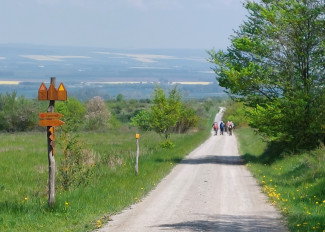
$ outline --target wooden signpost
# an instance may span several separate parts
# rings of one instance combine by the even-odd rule
[[[59,126],[65,123],[59,119],[64,115],[54,112],[55,104],[55,100],[59,100],[66,101],[67,99],[67,92],[62,82],[57,90],[55,87],[55,82],[56,78],[51,76],[51,81],[48,90],[43,82],[39,88],[38,95],[38,100],[50,100],[49,106],[46,113],[39,113],[39,126],[47,126],[48,155],[49,165],[49,180],[48,184],[49,186],[49,190],[48,195],[49,193],[48,205],[53,208],[55,201],[55,161],[54,156],[55,152],[55,142],[56,138],[55,133],[55,126]]]

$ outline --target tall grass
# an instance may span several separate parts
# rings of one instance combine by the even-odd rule
[[[135,175],[134,169],[136,149],[135,130],[124,127],[117,131],[94,133],[96,132],[84,132],[80,134],[80,139],[84,148],[89,152],[94,162],[87,182],[66,191],[60,184],[59,170],[63,159],[62,142],[58,134],[55,159],[57,164],[56,201],[54,208],[47,207],[47,187],[48,175],[47,142],[45,132],[5,134],[0,134],[0,231],[88,231],[98,227],[108,220],[110,215],[120,211],[127,206],[141,200],[148,192],[154,188],[164,176],[170,172],[174,165],[209,136],[209,130],[210,122],[205,121],[206,129],[186,134],[176,134],[171,137],[176,146],[171,150],[165,149],[160,146],[162,139],[156,134],[152,132],[141,133],[140,144],[139,175]]]
[[[309,151],[303,151],[298,154],[287,153],[281,150],[279,146],[270,146],[262,141],[260,137],[255,134],[251,128],[242,128],[236,130],[239,140],[240,148],[240,152],[245,159],[250,170],[257,179],[262,187],[264,192],[268,195],[270,203],[276,206],[287,219],[290,231],[325,231],[325,147],[323,146],[315,150]]]

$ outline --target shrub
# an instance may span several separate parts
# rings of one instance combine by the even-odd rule
[[[86,129],[94,130],[103,129],[107,129],[109,126],[110,113],[105,103],[103,98],[97,96],[93,98],[87,103],[87,113],[85,117],[86,119]]]
[[[96,163],[96,157],[94,153],[90,150],[85,149],[82,144],[78,139],[78,136],[71,133],[67,133],[67,131],[63,131],[62,136],[61,134],[63,151],[64,155],[61,161],[59,169],[59,183],[61,187],[65,190],[73,189],[81,185],[87,185],[88,181],[92,174],[92,168]]]
[[[35,102],[29,100],[22,96],[21,97],[17,97],[16,91],[11,94],[8,93],[4,95],[0,95],[0,131],[6,131],[10,132],[19,131],[25,131],[33,129],[37,126],[38,112],[38,108]]]

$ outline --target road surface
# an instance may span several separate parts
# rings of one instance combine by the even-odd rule
[[[278,232],[287,231],[282,222],[280,214],[267,202],[267,198],[261,192],[260,188],[238,155],[236,136],[230,136],[226,134],[216,136],[212,134],[210,138],[186,157],[143,201],[127,209],[120,214],[112,216],[112,220],[98,231],[117,231],[134,232],[157,231],[220,231],[235,232],[248,231],[259,232],[274,231]],[[220,121],[222,114],[222,108],[214,120]]]

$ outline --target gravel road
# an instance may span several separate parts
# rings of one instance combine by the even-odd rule
[[[125,231],[129,232],[160,231],[222,231],[233,232],[250,231],[259,232],[274,231],[278,232],[287,231],[283,225],[281,215],[270,205],[255,180],[245,166],[238,154],[236,137],[225,134],[215,136],[211,131],[211,137],[191,153],[178,165],[172,171],[143,201],[127,209],[120,214],[112,216],[112,220],[98,231]],[[216,116],[216,121],[220,121],[222,114],[222,108]]]

